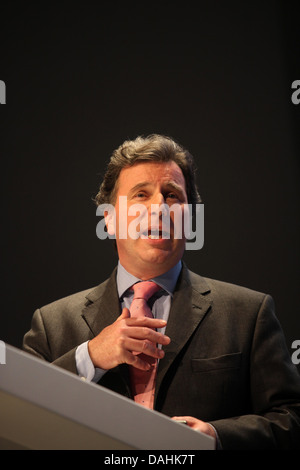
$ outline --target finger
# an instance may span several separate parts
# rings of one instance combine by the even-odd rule
[[[163,350],[156,347],[155,344],[146,340],[137,340],[129,338],[126,342],[125,346],[126,350],[134,354],[135,356],[142,353],[148,356],[152,357],[156,359],[161,359],[163,358],[165,354]]]
[[[133,339],[145,339],[155,344],[167,345],[172,341],[169,337],[150,328],[144,327],[136,327],[132,326],[128,331],[128,336]]]
[[[127,352],[127,353],[124,358],[124,362],[125,362],[129,365],[141,370],[146,371],[150,370],[152,366],[147,362],[143,360],[138,356],[134,355],[131,353]]]
[[[193,428],[196,423],[196,419],[190,416],[175,416],[170,419],[172,419],[176,421],[183,422],[190,427],[192,427]]]
[[[176,420],[183,421],[187,421],[192,417],[187,416],[174,416],[170,419]]]
[[[130,312],[128,308],[123,308],[121,315],[118,317],[116,321],[118,321],[128,318],[130,318]]]
[[[167,322],[164,320],[146,317],[132,317],[126,319],[126,324],[129,326],[143,326],[148,327],[154,329],[158,328],[162,328],[166,326]]]

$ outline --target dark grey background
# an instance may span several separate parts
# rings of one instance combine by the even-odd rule
[[[110,274],[117,260],[110,242],[98,240],[95,233],[97,221],[93,200],[111,152],[126,139],[154,132],[170,135],[189,149],[197,161],[199,189],[205,204],[205,246],[200,252],[187,252],[185,259],[191,269],[203,275],[247,286],[273,295],[290,352],[292,340],[300,339],[299,310],[299,108],[291,103],[291,83],[300,77],[298,65],[299,43],[296,2],[220,2],[210,1],[200,2],[113,2],[110,6],[102,2],[85,2],[80,7],[75,3],[56,2],[47,7],[43,4],[10,2],[10,9],[1,6],[1,53],[0,76],[7,86],[7,104],[0,107],[1,131],[1,241],[2,303],[0,325],[0,339],[19,347],[35,309],[59,298],[98,284]]]

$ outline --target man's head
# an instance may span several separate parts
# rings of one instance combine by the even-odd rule
[[[195,181],[195,169],[193,157],[189,152],[171,138],[157,134],[153,134],[146,137],[139,136],[134,140],[127,140],[118,148],[113,152],[101,185],[98,193],[95,199],[97,205],[107,203],[115,205],[118,184],[118,180],[120,173],[123,168],[132,166],[139,162],[164,162],[173,161],[178,165],[182,172],[185,180],[188,203],[193,205],[202,202]]]
[[[108,217],[106,222],[110,233],[115,230],[118,255],[121,263],[129,272],[143,279],[149,279],[165,272],[174,266],[182,257],[185,246],[185,237],[174,237],[175,223],[183,226],[183,218],[184,208],[188,203],[194,205],[200,202],[200,197],[196,188],[193,161],[192,157],[189,153],[170,138],[158,135],[152,135],[145,138],[139,137],[132,141],[126,141],[113,153],[96,200],[96,204],[111,204],[115,206],[116,221],[115,227],[111,224]],[[129,208],[133,208],[140,203],[145,209],[146,219],[152,222],[143,227],[143,234],[137,238],[121,236],[119,229],[120,223],[125,220],[128,227],[134,219],[129,212]],[[170,211],[170,231],[168,239],[164,239],[162,235],[162,213],[155,212],[153,208],[162,204],[167,205],[170,209],[176,205],[179,212],[179,223],[171,209]],[[153,228],[153,220],[156,220],[155,225],[158,235],[153,238],[150,234],[150,229]],[[122,198],[126,197],[127,207],[125,211],[121,202]]]

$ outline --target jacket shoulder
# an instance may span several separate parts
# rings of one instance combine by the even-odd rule
[[[229,328],[233,331],[236,331],[236,338],[242,332],[247,331],[249,335],[254,334],[257,323],[261,318],[262,324],[266,322],[274,327],[275,323],[277,329],[278,320],[275,313],[275,306],[273,298],[268,294],[246,287],[231,283],[200,276],[190,273],[190,278],[193,289],[198,289],[198,284],[202,285],[202,295],[206,296],[211,303],[211,308],[210,319],[217,321],[214,324],[222,325],[222,328]],[[206,290],[203,294],[203,285],[206,285]]]
[[[49,303],[43,306],[40,310],[44,312],[51,311],[70,309],[77,308],[81,306],[83,308],[87,301],[87,296],[96,288],[92,288],[86,289],[82,291],[75,293],[69,295]]]
[[[52,316],[56,312],[62,313],[60,312],[65,311],[75,312],[79,310],[81,312],[84,307],[85,307],[102,295],[108,282],[108,279],[97,286],[92,287],[69,295],[59,299],[47,304],[40,309],[42,314],[46,314],[51,311]]]
[[[232,283],[201,276],[191,271],[188,271],[189,278],[192,286],[196,290],[201,289],[202,294],[211,296],[214,301],[222,301],[223,304],[247,304],[258,307],[267,299],[272,303],[273,301],[272,297],[265,293],[247,287]]]

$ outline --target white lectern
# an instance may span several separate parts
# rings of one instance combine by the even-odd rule
[[[69,450],[73,449],[86,450],[90,449],[121,450],[131,449],[140,450],[205,450],[215,449],[215,440],[184,425],[173,421],[161,413],[147,409],[122,396],[95,384],[85,382],[75,375],[34,357],[12,346],[6,345],[6,364],[0,364],[0,449],[18,449]]]

